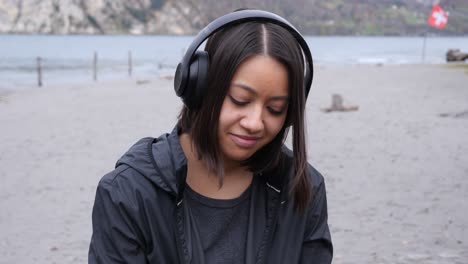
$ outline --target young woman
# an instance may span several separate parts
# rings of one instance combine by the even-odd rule
[[[287,21],[271,13],[255,10],[245,10],[232,13],[215,20],[197,36],[177,70],[175,84],[176,90],[185,103],[176,126],[171,133],[156,138],[145,138],[136,143],[118,162],[115,170],[103,177],[98,186],[93,212],[93,231],[88,263],[332,263],[332,246],[328,224],[325,186],[323,178],[314,168],[307,164],[304,129],[305,100],[311,83],[312,73],[312,62],[308,48],[300,35]],[[289,128],[292,128],[292,152],[283,145]],[[204,52],[195,50],[209,37]]]

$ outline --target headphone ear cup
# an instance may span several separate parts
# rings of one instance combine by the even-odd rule
[[[192,110],[198,109],[201,105],[208,81],[209,57],[208,53],[205,51],[197,51],[193,56],[189,68],[189,76],[187,85],[185,89],[186,90],[182,98],[187,107]]]
[[[183,96],[185,90],[183,77],[182,70],[183,66],[180,62],[177,66],[174,78],[174,89],[176,93],[177,96],[182,97],[182,94]]]

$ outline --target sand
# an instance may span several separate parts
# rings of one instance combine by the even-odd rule
[[[329,220],[335,248],[334,263],[468,263],[468,70],[464,67],[449,67],[442,65],[396,65],[390,66],[357,65],[353,66],[321,66],[316,69],[314,82],[307,105],[308,138],[309,160],[325,176],[328,192]],[[116,160],[138,139],[145,136],[157,136],[172,129],[181,103],[172,91],[172,81],[156,78],[143,81],[135,79],[28,89],[0,94],[0,263],[85,263],[91,234],[91,213],[96,186],[101,176],[113,169]],[[331,106],[331,96],[336,93],[343,96],[345,105],[359,106],[359,111],[323,113],[320,109]]]

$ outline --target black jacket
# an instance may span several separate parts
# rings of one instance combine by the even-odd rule
[[[103,177],[98,186],[92,215],[93,231],[89,252],[89,263],[203,263],[203,253],[196,228],[193,223],[189,209],[184,200],[184,191],[187,166],[186,158],[181,147],[176,128],[172,133],[163,135],[157,139],[145,138],[139,141],[117,162],[116,169]],[[305,214],[300,214],[294,207],[293,198],[289,199],[287,183],[290,175],[288,171],[282,170],[262,175],[256,175],[261,183],[252,191],[246,250],[246,263],[331,263],[332,255],[332,244],[327,219],[327,208],[325,188],[323,177],[309,165],[309,170],[314,191],[314,198]],[[284,148],[290,160],[291,152]]]

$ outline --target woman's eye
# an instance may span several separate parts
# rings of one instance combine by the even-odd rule
[[[284,109],[279,110],[274,108],[268,107],[269,112],[274,115],[278,115],[276,116],[283,114],[284,110]]]
[[[233,103],[239,106],[243,106],[248,104],[248,101],[241,101],[236,99],[230,95],[228,95],[228,96]]]

